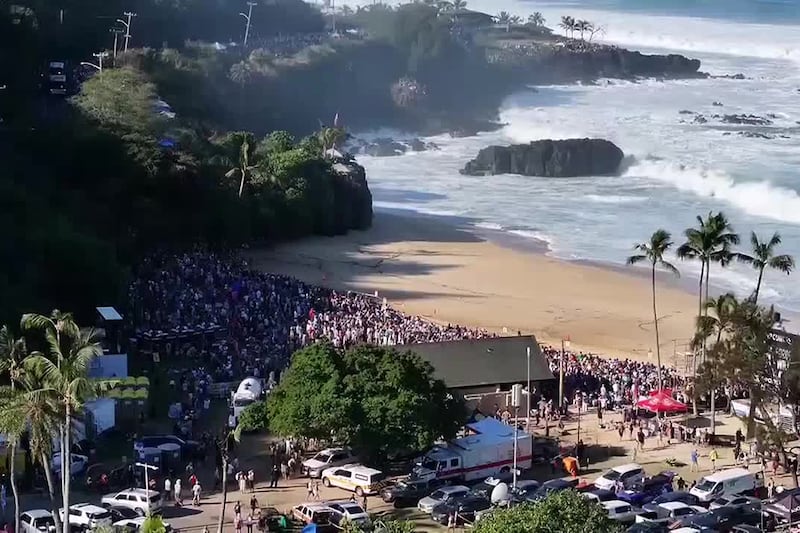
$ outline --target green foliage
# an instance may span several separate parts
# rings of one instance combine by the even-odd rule
[[[583,497],[575,491],[569,490],[553,493],[539,502],[522,504],[509,508],[495,510],[476,524],[472,531],[478,533],[620,533],[624,530],[619,524],[610,519],[604,508],[598,504]]]
[[[251,432],[265,430],[268,426],[268,416],[267,405],[265,401],[259,401],[247,406],[240,415],[238,421],[238,425],[241,431]]]
[[[153,112],[153,107],[157,98],[155,86],[140,72],[131,68],[119,68],[117,69],[107,69],[94,75],[82,85],[81,92],[73,99],[76,106],[88,117],[105,129],[116,132],[147,134],[155,132],[156,116]]]
[[[167,529],[165,524],[161,516],[157,515],[150,515],[145,518],[140,529],[140,533],[166,533]]]
[[[388,347],[360,346],[342,353],[328,343],[317,343],[294,354],[289,368],[278,387],[270,394],[267,405],[270,428],[274,433],[321,439],[334,439],[349,443],[361,451],[366,458],[380,460],[389,452],[399,450],[422,450],[431,445],[437,438],[452,438],[465,420],[464,404],[449,395],[443,382],[433,378],[433,368],[411,352],[399,352]]]
[[[387,520],[385,521],[378,521],[376,524],[375,533],[414,533],[416,530],[416,525],[413,521],[407,520]]]

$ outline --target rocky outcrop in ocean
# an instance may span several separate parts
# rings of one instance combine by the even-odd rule
[[[490,53],[490,61],[526,69],[530,74],[532,83],[564,83],[572,81],[591,81],[601,78],[633,79],[638,78],[678,79],[687,78],[703,78],[709,75],[700,71],[701,61],[678,54],[658,55],[645,54],[614,46],[589,43],[583,41],[570,40],[553,43],[549,42],[537,42],[512,45],[497,49]]]
[[[505,146],[490,146],[481,150],[475,159],[468,162],[461,173],[469,175],[521,174],[529,176],[566,177],[609,175],[617,173],[624,156],[623,151],[613,143],[606,139],[583,139],[549,140],[534,141],[528,144]]]
[[[352,137],[348,141],[345,147],[347,151],[355,155],[363,154],[378,157],[384,157],[400,155],[410,152],[420,152],[440,149],[435,143],[422,141],[418,138],[396,140],[389,138],[377,138],[372,140],[368,140]]]

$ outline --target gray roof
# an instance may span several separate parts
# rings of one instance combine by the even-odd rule
[[[436,377],[440,378],[451,388],[463,388],[500,385],[517,383],[525,384],[527,377],[527,360],[526,351],[529,346],[531,351],[530,365],[531,381],[541,381],[555,379],[534,336],[510,336],[496,338],[417,344],[407,347],[433,366]]]

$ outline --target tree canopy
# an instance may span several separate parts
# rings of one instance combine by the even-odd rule
[[[473,529],[474,533],[621,533],[624,529],[609,518],[605,509],[597,503],[583,497],[575,491],[567,490],[553,493],[539,502],[522,504],[508,508],[498,508],[477,522]]]
[[[375,460],[385,459],[387,453],[394,451],[418,451],[429,447],[438,438],[452,438],[465,420],[465,409],[462,401],[451,396],[442,381],[434,378],[432,367],[411,352],[399,352],[391,347],[361,346],[342,352],[329,343],[321,342],[296,352],[278,387],[268,396],[267,409],[270,430],[281,435],[292,435],[326,440],[331,438],[352,445],[367,458]]]

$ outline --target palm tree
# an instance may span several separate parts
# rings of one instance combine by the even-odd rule
[[[346,134],[345,130],[343,128],[335,127],[322,127],[318,133],[318,138],[322,148],[322,156],[327,158],[328,151],[333,149],[344,141]]]
[[[698,325],[698,329],[702,329],[704,336],[701,342],[705,342],[706,338],[712,334],[716,334],[715,342],[711,352],[715,358],[719,359],[730,350],[730,344],[723,340],[723,333],[731,331],[739,309],[739,303],[733,293],[727,293],[705,302],[705,309],[713,312],[713,316],[698,317],[698,321],[702,321],[703,325]],[[721,362],[718,360],[713,362],[715,366],[713,372],[715,379],[709,388],[710,396],[711,426],[711,435],[715,435],[715,410],[716,390],[723,381],[717,370]]]
[[[569,33],[574,32],[575,26],[575,19],[570,16],[562,16],[561,21],[559,25],[565,32],[565,37]]]
[[[224,164],[231,167],[225,174],[225,178],[232,178],[239,177],[239,182],[238,195],[241,199],[243,193],[243,189],[248,177],[257,166],[251,163],[254,159],[254,152],[256,145],[255,139],[253,134],[249,132],[231,132],[224,141],[227,153],[223,158]]]
[[[730,224],[722,211],[715,214],[709,212],[707,219],[697,216],[698,228],[687,228],[684,233],[687,240],[677,250],[678,257],[682,259],[699,259],[701,264],[698,293],[698,317],[703,316],[706,321],[708,316],[707,309],[703,309],[703,302],[708,300],[710,266],[712,262],[716,262],[725,267],[733,257],[731,246],[739,243],[739,236],[734,233]],[[705,361],[705,339],[702,341],[702,360]],[[693,403],[695,415],[697,414],[696,398]],[[695,359],[694,372],[695,379],[697,365]]]
[[[752,255],[741,253],[736,253],[736,258],[743,263],[749,264],[758,271],[758,278],[756,287],[752,296],[753,303],[757,303],[764,272],[767,267],[783,272],[789,275],[794,268],[795,264],[793,257],[785,254],[781,255],[775,255],[775,249],[782,242],[779,233],[775,232],[768,242],[764,242],[759,239],[755,232],[751,232],[751,237]]]
[[[6,374],[10,383],[10,397],[16,400],[17,393],[16,384],[20,381],[23,361],[28,353],[24,338],[15,338],[7,326],[1,326],[0,331],[0,374]],[[19,531],[19,517],[20,513],[19,498],[16,480],[16,452],[20,437],[25,428],[25,417],[18,416],[8,420],[3,432],[9,437],[9,470],[10,482],[14,503],[14,521],[15,531]],[[14,413],[14,410],[4,410],[6,414]]]
[[[450,2],[450,6],[453,11],[461,11],[466,9],[467,7],[467,1],[465,0],[451,0]]]
[[[495,17],[497,23],[501,25],[506,25],[506,31],[509,32],[510,30],[511,19],[512,15],[508,12],[502,11]]]
[[[88,379],[88,370],[93,359],[103,353],[99,341],[99,331],[92,329],[83,332],[74,321],[71,314],[54,311],[50,317],[32,314],[23,315],[22,320],[23,331],[41,334],[47,347],[45,352],[33,351],[25,360],[25,370],[42,377],[41,393],[52,395],[56,400],[62,420],[61,468],[64,488],[62,493],[64,510],[69,508],[69,484],[71,476],[71,437],[73,425],[73,418],[81,412],[86,401],[96,396],[99,386],[105,385]],[[63,523],[64,533],[69,533],[69,522]]]
[[[590,29],[591,25],[590,21],[584,20],[579,20],[574,22],[574,29],[580,33],[580,39],[584,41],[584,34]]]
[[[541,12],[535,12],[527,18],[527,23],[535,27],[540,27],[544,26],[545,22],[545,18],[543,16]]]
[[[516,26],[522,24],[523,20],[520,16],[516,15],[512,15],[509,20],[509,22],[507,26],[507,32],[510,31],[511,26]]]
[[[627,263],[632,265],[645,261],[651,265],[651,272],[652,299],[657,360],[658,389],[663,390],[662,375],[662,368],[660,352],[660,343],[658,325],[658,319],[656,299],[656,269],[660,267],[678,276],[679,273],[676,267],[664,259],[664,254],[670,249],[673,244],[670,233],[663,229],[658,229],[651,236],[648,242],[636,244],[633,249],[638,253],[627,258]]]

